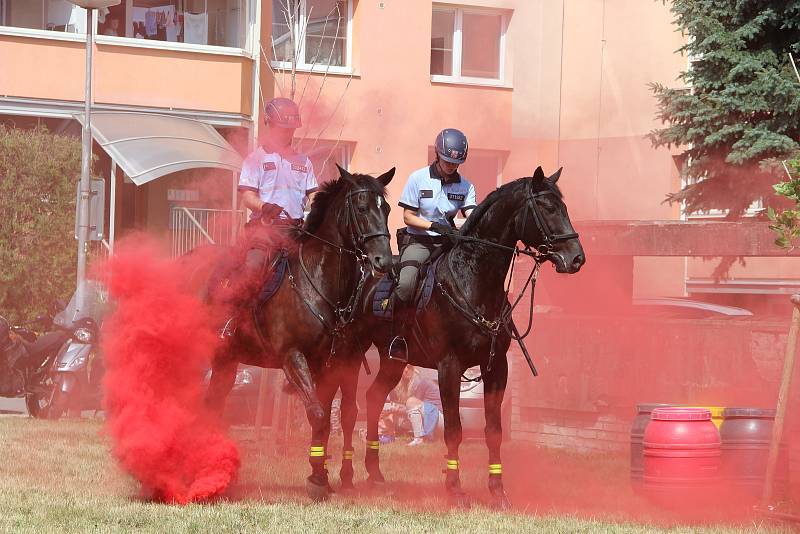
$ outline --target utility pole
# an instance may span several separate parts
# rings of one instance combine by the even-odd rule
[[[94,34],[93,17],[95,9],[105,8],[119,4],[122,0],[68,0],[73,4],[86,9],[87,22],[86,27],[86,60],[84,120],[82,135],[82,151],[81,174],[79,189],[77,221],[78,258],[77,267],[76,296],[77,312],[79,316],[87,309],[86,296],[86,274],[90,220],[91,178],[92,142],[91,123],[92,85]]]

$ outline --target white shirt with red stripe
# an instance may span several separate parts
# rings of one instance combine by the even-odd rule
[[[280,205],[287,213],[289,217],[296,219],[303,218],[306,197],[317,189],[318,185],[311,160],[306,155],[300,154],[287,155],[283,156],[274,152],[266,152],[262,146],[255,150],[245,159],[240,176],[238,187],[239,191],[253,191],[257,193],[262,201]]]

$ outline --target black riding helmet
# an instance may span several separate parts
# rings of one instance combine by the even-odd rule
[[[468,147],[468,143],[465,134],[456,129],[450,128],[446,128],[437,135],[435,142],[435,150],[438,156],[444,161],[460,165],[467,159]]]

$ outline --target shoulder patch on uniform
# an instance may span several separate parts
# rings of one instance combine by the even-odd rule
[[[429,189],[424,189],[420,190],[420,198],[433,198],[433,190]]]
[[[465,199],[465,195],[463,194],[449,193],[448,192],[447,197],[449,200],[460,201],[464,201]]]
[[[303,172],[303,173],[307,172],[307,166],[306,165],[296,164],[292,164],[292,171]]]
[[[273,161],[263,162],[263,171],[277,170],[276,169],[276,165]]]

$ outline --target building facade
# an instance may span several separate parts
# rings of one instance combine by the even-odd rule
[[[548,174],[563,166],[561,185],[574,221],[681,219],[680,206],[664,204],[665,195],[681,186],[673,152],[652,147],[646,135],[657,126],[655,101],[647,85],[652,82],[675,86],[688,60],[675,52],[685,41],[672,24],[673,15],[663,3],[634,0],[471,0],[461,3],[414,0],[126,0],[95,17],[94,106],[99,110],[142,111],[194,118],[214,125],[242,155],[259,142],[262,103],[273,96],[291,96],[300,103],[304,124],[297,132],[299,147],[309,153],[322,180],[333,178],[336,162],[358,172],[378,173],[397,166],[397,177],[388,190],[395,204],[407,175],[430,162],[434,137],[443,127],[459,127],[470,139],[470,157],[462,169],[483,197],[499,185],[531,173],[540,164]],[[74,115],[82,110],[84,79],[85,14],[65,0],[0,0],[0,119],[22,125],[44,121],[53,131],[78,131]],[[208,169],[176,173],[139,187],[120,175],[115,178],[120,194],[114,214],[117,231],[141,227],[163,235],[177,232],[172,216],[175,209],[222,209],[232,201],[229,180]],[[697,291],[714,291],[709,275],[714,263],[688,258],[635,258],[634,294],[682,296]],[[724,291],[759,294],[794,287],[797,260],[770,260],[734,267]],[[112,164],[98,145],[98,172],[110,180]],[[393,228],[402,223],[400,208],[390,214]]]

